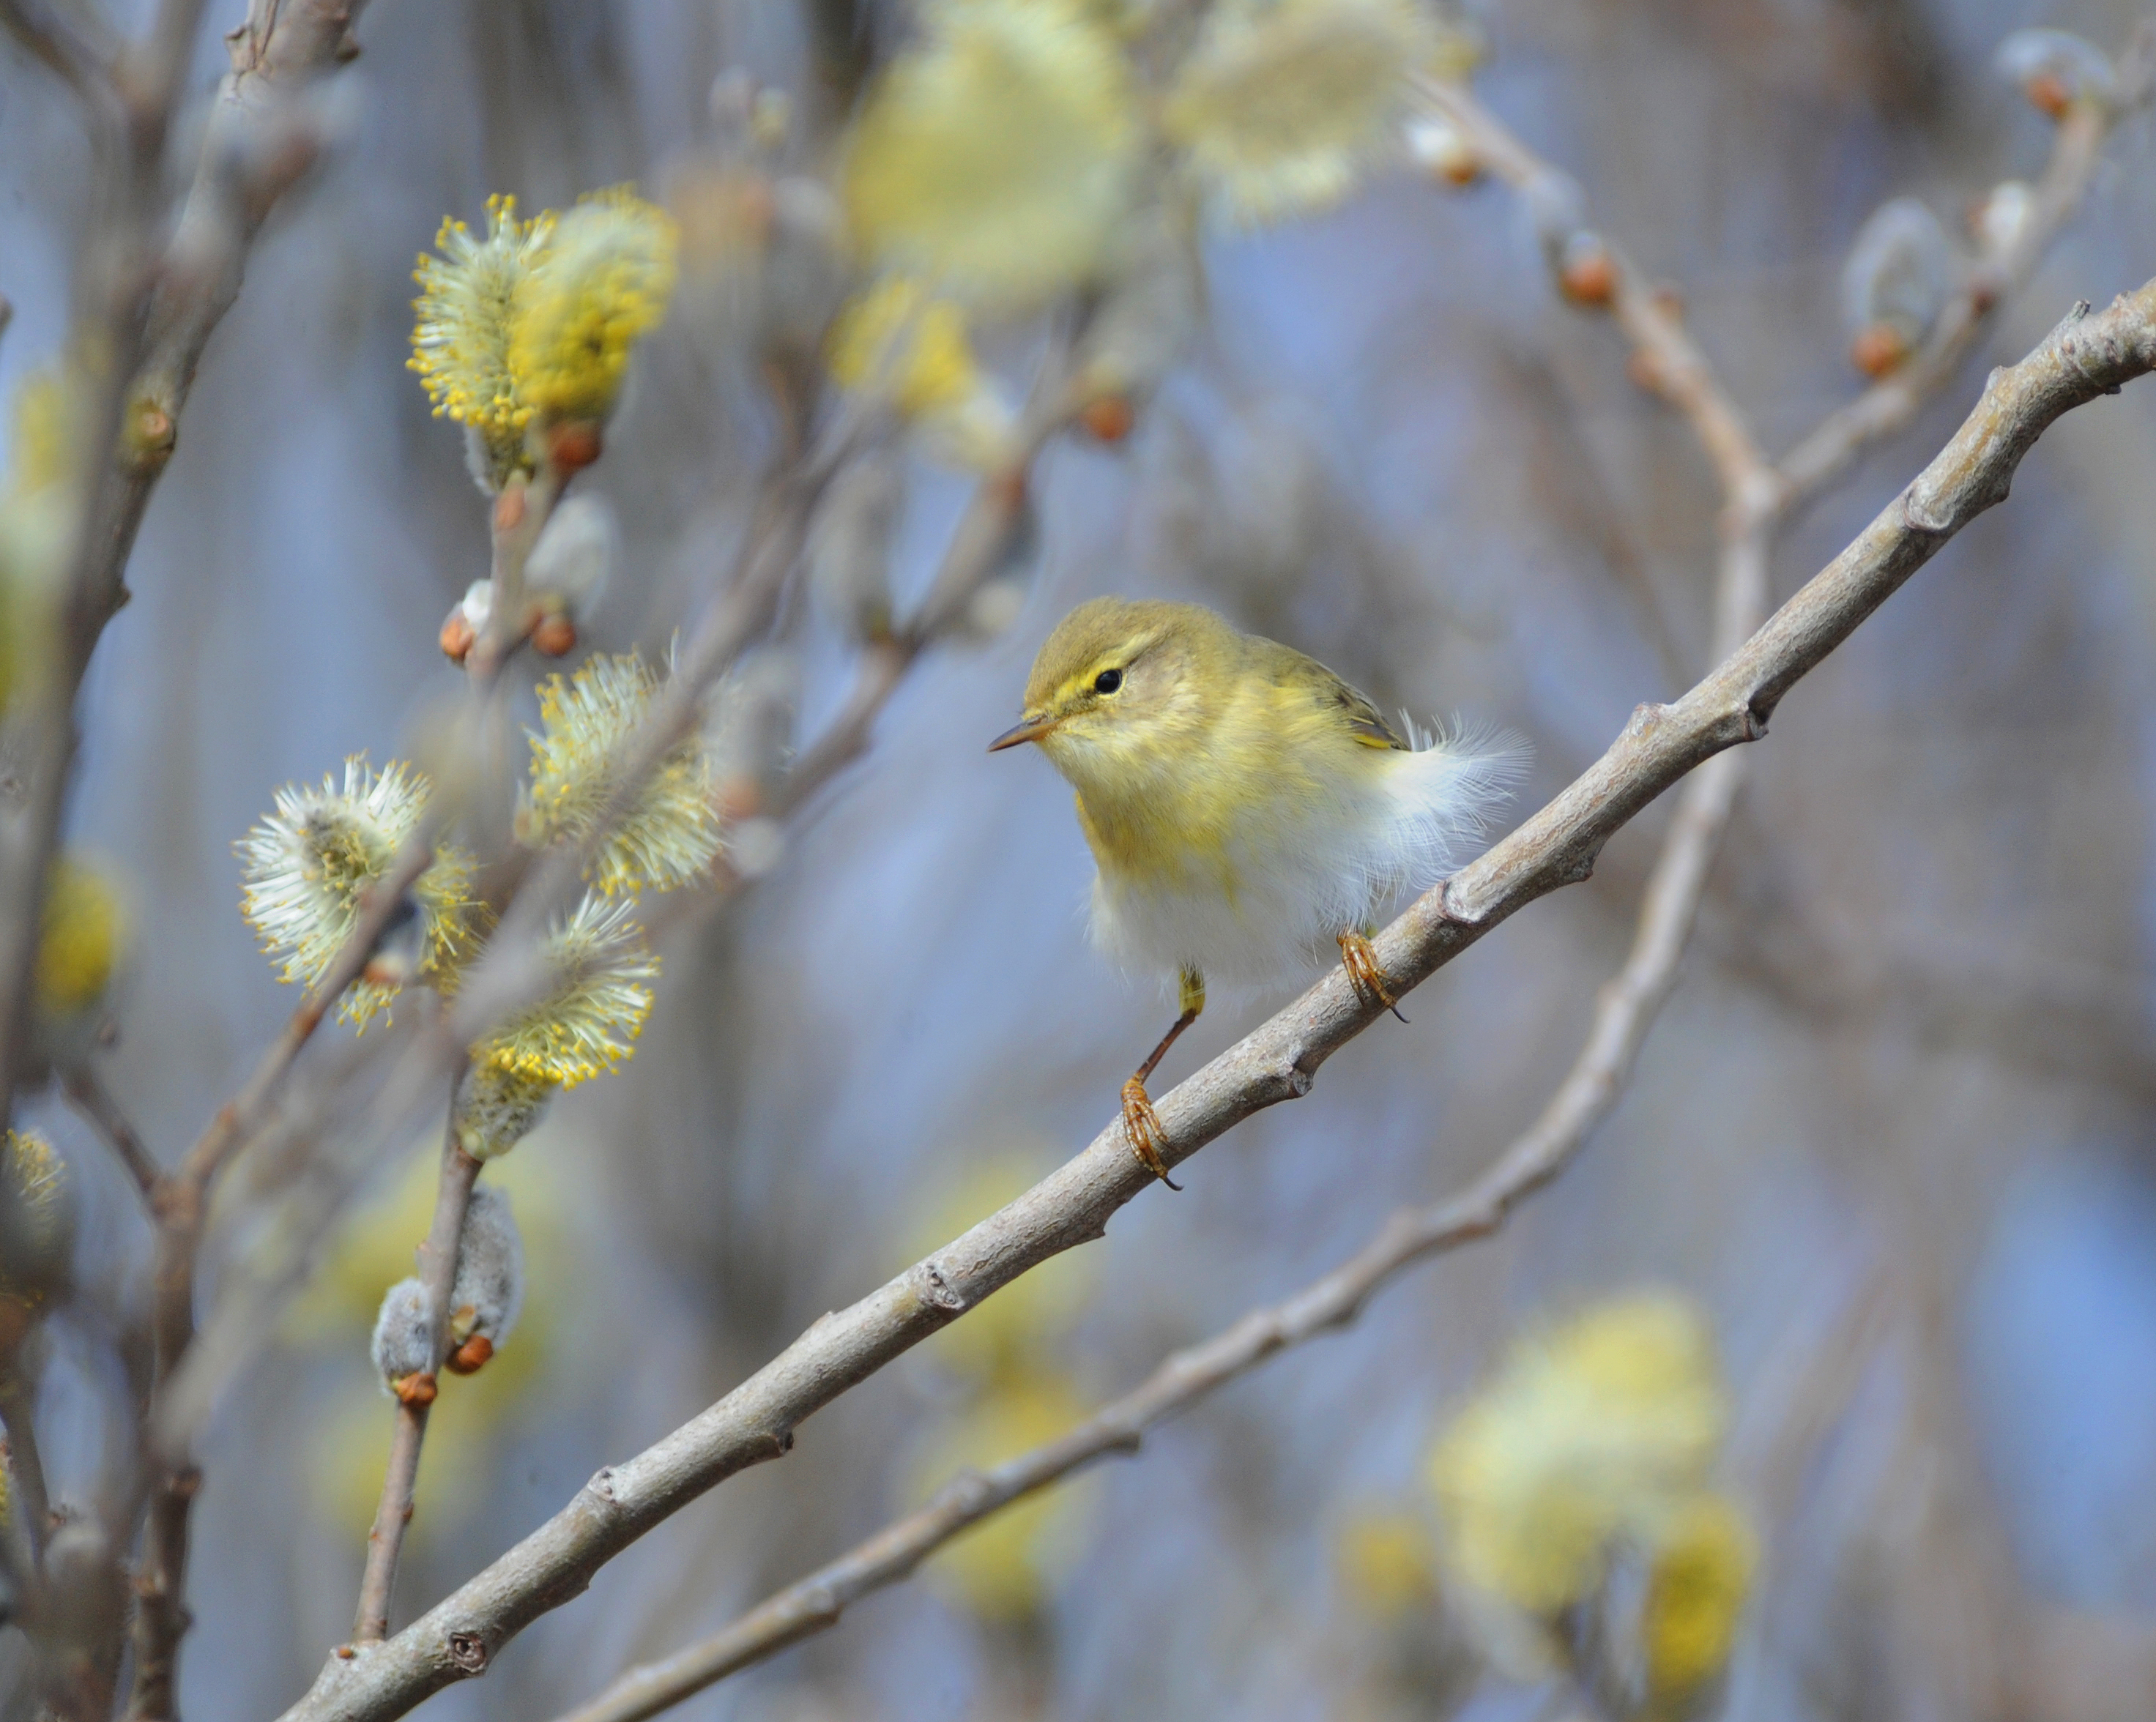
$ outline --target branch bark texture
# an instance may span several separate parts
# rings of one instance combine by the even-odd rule
[[[1460,874],[1417,900],[1376,939],[1378,961],[1405,988],[1419,983],[1512,915],[1547,893],[1588,877],[1604,843],[1651,800],[1714,755],[1762,735],[1780,700],[1964,525],[2005,497],[2021,457],[2056,417],[2156,368],[2156,281],[2093,315],[2079,305],[2025,361],[1994,373],[1977,407],[1946,448],[1850,546],[1711,674],[1672,705],[1641,706],[1604,756],[1543,809]],[[583,1591],[598,1566],[692,1499],[743,1468],[785,1453],[806,1417],[1040,1262],[1094,1237],[1151,1179],[1126,1151],[1119,1122],[1104,1129],[1086,1150],[1004,1209],[847,1309],[828,1315],[735,1391],[633,1459],[601,1470],[562,1511],[396,1637],[329,1663],[289,1722],[393,1718],[454,1681],[482,1673],[518,1630]],[[1342,974],[1333,973],[1158,1102],[1173,1166],[1256,1110],[1307,1093],[1323,1060],[1375,1018]]]

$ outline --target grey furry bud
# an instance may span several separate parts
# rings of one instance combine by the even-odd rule
[[[1881,206],[1860,231],[1844,269],[1842,284],[1845,313],[1853,335],[1875,328],[1892,329],[1911,350],[1921,344],[1931,330],[1953,287],[1958,269],[1954,249],[1937,216],[1918,199],[1902,197]]]
[[[449,1337],[452,1346],[460,1348],[476,1336],[499,1346],[514,1328],[525,1296],[524,1248],[506,1192],[484,1184],[473,1190],[465,1217],[450,1303]]]
[[[888,577],[891,550],[904,504],[903,482],[896,461],[889,453],[876,450],[852,463],[836,478],[817,520],[808,547],[810,587],[819,609],[852,641],[864,644],[889,637],[893,612]]]
[[[789,653],[776,649],[759,652],[744,659],[719,685],[711,702],[706,734],[711,773],[722,815],[731,826],[757,816],[791,754],[794,718],[800,684],[799,667]]]
[[[1076,366],[1086,389],[1091,393],[1113,392],[1142,401],[1151,397],[1193,339],[1203,318],[1204,288],[1186,239],[1163,218],[1155,218],[1140,223],[1126,267],[1085,328]]]
[[[1973,235],[1985,251],[1994,254],[2005,252],[2017,242],[2025,230],[2035,205],[2035,193],[2025,182],[2010,179],[1997,185],[1973,210],[1970,224]]]
[[[424,1284],[417,1278],[408,1278],[393,1285],[384,1295],[372,1338],[371,1356],[388,1392],[403,1379],[430,1371],[434,1309]]]
[[[619,558],[619,527],[611,505],[598,495],[578,493],[558,503],[530,554],[525,573],[526,592],[536,602],[552,602],[574,622],[584,621],[601,597]]]
[[[2015,31],[2003,41],[1994,59],[1999,74],[2017,86],[2037,108],[2056,119],[2077,100],[2107,107],[2115,104],[2118,93],[2117,72],[2109,57],[2087,40],[2062,29],[2036,28]]]

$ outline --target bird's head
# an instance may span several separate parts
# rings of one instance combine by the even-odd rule
[[[1232,673],[1239,635],[1225,620],[1202,606],[1103,597],[1072,610],[1043,643],[1028,679],[1021,720],[989,744],[992,751],[1035,741],[1065,775],[1081,779],[1116,761],[1132,761],[1173,747]]]

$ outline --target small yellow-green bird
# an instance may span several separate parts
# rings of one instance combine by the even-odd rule
[[[1137,1159],[1173,1188],[1160,1150],[1166,1137],[1144,1085],[1177,1038],[1204,1009],[1206,982],[1269,982],[1308,964],[1332,940],[1356,987],[1388,1007],[1394,1002],[1368,940],[1378,911],[1403,889],[1423,889],[1456,866],[1526,768],[1527,749],[1510,736],[1445,736],[1406,724],[1404,741],[1363,695],[1311,657],[1240,630],[1209,608],[1184,603],[1101,597],[1073,609],[1044,642],[1029,676],[1021,720],[989,744],[991,751],[1034,741],[1075,788],[1077,817],[1097,864],[1091,917],[1094,942],[1125,966],[1178,977],[1181,1015],[1122,1089],[1122,1123]]]

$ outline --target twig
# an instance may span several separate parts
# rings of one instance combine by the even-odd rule
[[[37,698],[23,704],[23,798],[0,854],[0,1113],[7,1110],[25,1060],[33,967],[44,898],[76,749],[74,694],[106,624],[125,601],[124,568],[203,345],[234,295],[247,243],[308,152],[285,150],[283,178],[236,172],[241,141],[221,112],[212,119],[180,228],[167,245],[163,231],[167,153],[203,11],[203,0],[162,0],[140,48],[109,50],[65,23],[15,3],[5,20],[53,49],[49,59],[83,95],[101,160],[100,202],[85,249],[74,350],[95,355],[100,367],[85,413],[86,482],[60,592],[59,628]],[[136,1689],[130,1714],[156,1719],[173,1714],[177,1644],[187,1622],[182,1598],[188,1504],[198,1479],[184,1455],[153,1453],[150,1519],[136,1587]],[[245,37],[259,52],[252,65],[238,59],[218,106],[264,108],[331,61],[360,3],[253,0]],[[192,1282],[208,1184],[228,1145],[218,1145],[148,1186],[159,1229],[151,1306],[157,1381],[166,1382],[192,1335]],[[118,1652],[99,1644],[85,1652],[95,1678],[70,1682],[64,1704],[85,1714],[106,1710]],[[87,1593],[79,1600],[85,1626],[103,1605]],[[141,1188],[146,1155],[129,1167]],[[84,1581],[101,1594],[104,1574]]]
[[[77,687],[105,627],[125,601],[124,571],[150,496],[163,469],[196,366],[212,332],[237,295],[245,252],[279,195],[312,159],[307,147],[266,153],[275,163],[265,172],[246,134],[272,119],[294,91],[347,54],[352,24],[365,0],[250,0],[249,21],[232,37],[234,67],[220,88],[181,219],[168,244],[162,243],[166,149],[190,64],[203,0],[162,0],[140,54],[129,57],[104,193],[110,220],[94,224],[83,318],[92,325],[75,348],[98,353],[103,370],[87,413],[90,474],[63,592],[61,624],[44,696],[27,715],[23,816],[0,860],[0,1102],[9,1099],[21,1063],[36,931],[76,744],[72,705]],[[131,453],[122,452],[121,427],[130,412],[160,418],[164,436]]]
[[[2021,456],[2057,416],[2156,368],[2156,280],[2093,316],[2080,305],[2025,361],[1994,373],[1981,402],[1945,449],[1853,543],[1707,678],[1671,705],[1642,705],[1603,758],[1505,841],[1414,904],[1375,940],[1378,961],[1407,991],[1536,898],[1587,876],[1607,839],[1666,788],[1715,754],[1761,736],[1779,700],[1971,519],[2002,499]],[[801,1421],[1031,1267],[1102,1232],[1110,1217],[1150,1183],[1113,1123],[1064,1166],[995,1215],[847,1309],[822,1318],[779,1357],[716,1405],[627,1463],[603,1469],[566,1509],[397,1637],[347,1661],[334,1658],[289,1717],[372,1722],[401,1714],[436,1689],[481,1672],[524,1625],[581,1591],[600,1566],[691,1499],[744,1467],[783,1454]],[[1340,972],[1334,973],[1158,1102],[1173,1166],[1253,1112],[1308,1092],[1320,1064],[1378,1013]]]
[[[65,1079],[66,1092],[77,1108],[95,1127],[136,1183],[138,1192],[152,1211],[163,1173],[131,1123],[91,1065],[85,1063],[69,1072]]]
[[[412,1516],[418,1465],[433,1395],[429,1391],[398,1396],[392,1448],[377,1514],[369,1537],[354,1632],[356,1643],[377,1643],[387,1636],[393,1588],[403,1533]],[[481,1164],[461,1148],[454,1126],[454,1096],[452,1093],[432,1222],[419,1253],[421,1277],[429,1298],[432,1323],[426,1377],[429,1391],[446,1356],[450,1304],[465,1215]]]
[[[974,489],[918,616],[906,628],[867,649],[848,700],[815,741],[798,760],[775,794],[771,812],[777,817],[798,807],[866,750],[875,719],[920,657],[942,638],[963,607],[1001,562],[1024,515],[1029,469],[1040,448],[1065,420],[1045,423],[1009,468],[983,479]]]
[[[2037,182],[2029,213],[2005,243],[1980,255],[1945,308],[1923,349],[1910,362],[1829,417],[1785,456],[1780,466],[1794,491],[1810,495],[1847,465],[1866,444],[1907,425],[1923,399],[1964,363],[1999,304],[2025,288],[2046,251],[2084,197],[2110,131],[2147,101],[2156,82],[2156,26],[2144,20],[2118,59],[2118,94],[2107,106],[2077,102],[2059,120],[2047,166]]]
[[[93,15],[69,14],[34,0],[0,0],[0,25],[36,59],[69,85],[87,110],[95,127],[107,131],[116,129],[121,101],[111,76],[115,43],[102,33],[95,42],[85,36],[85,27],[97,28],[102,22]]]
[[[107,522],[116,517],[124,484],[122,429],[146,342],[146,322],[156,274],[166,150],[203,0],[161,0],[131,76],[122,85],[81,67],[89,110],[105,161],[97,189],[102,208],[85,252],[74,345],[79,351],[97,354],[100,371],[89,390],[85,442],[75,452],[88,464],[59,591],[59,625],[44,674],[18,715],[24,731],[23,817],[6,833],[0,922],[0,1114],[11,1110],[13,1087],[25,1063],[33,966],[44,894],[77,741],[72,704],[104,625],[120,606],[120,563],[108,554]],[[69,33],[48,20],[42,39],[59,45]]]

